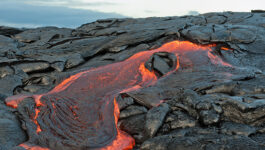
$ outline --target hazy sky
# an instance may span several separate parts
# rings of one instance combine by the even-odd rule
[[[249,11],[255,9],[265,9],[265,0],[0,0],[0,25],[7,25],[21,27],[29,27],[53,25],[71,27],[76,27],[82,24],[104,18],[129,17],[136,17],[169,16],[177,16],[191,14],[210,12],[237,11]]]

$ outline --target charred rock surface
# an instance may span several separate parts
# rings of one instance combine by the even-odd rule
[[[1,146],[0,144],[0,149],[11,149],[16,146],[27,140],[27,136],[23,129],[22,130],[21,122],[18,118],[18,114],[17,111],[11,108],[7,107],[4,103],[4,99],[6,98],[4,95],[0,94],[0,135],[0,140]]]
[[[160,53],[155,53],[151,56],[149,60],[145,62],[145,66],[148,70],[152,71],[153,70],[160,76],[162,76],[166,74],[175,68],[177,68],[176,67],[178,63],[177,57],[174,54],[165,52],[158,52]]]
[[[31,95],[47,93],[57,85],[72,75],[91,69],[111,64],[115,66],[115,62],[125,62],[133,55],[143,51],[151,51],[173,40],[188,41],[202,45],[214,45],[211,52],[206,55],[200,52],[182,53],[175,54],[164,49],[149,55],[144,61],[145,68],[150,71],[154,71],[159,80],[150,86],[145,86],[136,90],[124,90],[131,87],[123,87],[117,91],[115,96],[120,109],[119,128],[132,136],[136,142],[135,149],[210,149],[265,149],[265,110],[265,64],[265,11],[254,11],[249,13],[230,12],[201,14],[197,16],[192,16],[134,19],[107,19],[85,24],[76,29],[49,27],[30,29],[20,29],[5,27],[0,27],[0,105],[0,149],[9,149],[27,141],[37,145],[55,149],[64,148],[70,148],[80,149],[79,144],[86,139],[85,145],[95,147],[101,144],[100,140],[107,145],[117,133],[115,128],[105,125],[112,131],[106,136],[111,140],[97,137],[94,141],[87,139],[90,133],[76,126],[89,122],[64,122],[63,118],[74,120],[73,111],[85,115],[86,109],[86,101],[78,102],[79,98],[73,99],[73,95],[69,96],[70,90],[66,94],[70,97],[63,97],[64,102],[58,102],[54,99],[61,97],[55,94],[42,97],[40,102],[45,105],[41,107]],[[16,109],[5,106],[4,97],[21,94],[30,96],[23,99]],[[36,133],[38,127],[34,122],[37,112],[41,116],[36,118],[41,130],[48,131]],[[68,109],[76,104],[82,110]],[[105,94],[116,86],[111,86],[105,91],[100,91]],[[96,94],[92,99],[100,98],[101,94]],[[115,120],[112,115],[110,124],[114,124]],[[113,73],[111,81],[119,75]],[[133,69],[133,64],[127,63],[128,67]],[[96,91],[85,89],[92,94]],[[119,72],[116,70],[109,70],[108,72]],[[129,74],[130,69],[123,72]],[[92,80],[99,80],[88,76]],[[157,106],[158,102],[164,103]],[[51,136],[55,139],[48,140]],[[54,115],[58,117],[50,117]]]

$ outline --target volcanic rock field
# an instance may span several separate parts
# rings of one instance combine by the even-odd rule
[[[0,26],[0,150],[62,150],[83,150],[88,149],[99,150],[124,149],[149,150],[265,150],[265,11],[255,10],[251,12],[234,12],[208,13],[195,16],[166,17],[110,19],[101,20],[83,25],[75,29],[51,27],[44,27],[29,29]]]

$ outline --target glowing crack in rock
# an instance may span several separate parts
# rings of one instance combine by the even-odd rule
[[[28,118],[28,122],[26,122],[26,126],[29,137],[29,142],[19,145],[27,149],[68,149],[99,149],[103,150],[118,149],[132,149],[134,145],[134,139],[127,134],[117,128],[119,109],[117,104],[115,98],[119,93],[129,91],[135,90],[155,84],[158,79],[154,71],[150,71],[145,68],[144,64],[155,52],[167,52],[175,54],[178,60],[174,70],[165,75],[166,76],[175,71],[181,67],[186,67],[195,68],[199,66],[216,65],[226,66],[230,67],[231,65],[223,61],[212,53],[212,49],[215,45],[200,46],[186,41],[174,41],[168,43],[157,49],[140,52],[132,56],[125,61],[119,62],[78,73],[66,79],[49,92],[44,94],[29,96],[14,96],[6,99],[6,104],[11,107],[17,108],[26,97],[34,98],[35,104],[32,114],[22,116]],[[157,105],[163,101],[159,100]]]

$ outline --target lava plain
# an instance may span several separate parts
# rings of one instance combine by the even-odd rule
[[[113,149],[132,149],[134,145],[134,139],[126,133],[120,130],[117,126],[119,115],[119,107],[115,99],[119,94],[126,91],[137,90],[154,85],[160,78],[164,78],[174,72],[181,71],[178,69],[188,67],[193,68],[210,65],[231,67],[231,65],[225,62],[212,52],[215,45],[200,46],[187,41],[173,41],[163,45],[157,49],[140,52],[132,56],[125,61],[119,62],[78,73],[66,79],[49,92],[44,94],[27,96],[14,96],[6,99],[6,104],[11,107],[19,109],[19,112],[27,110],[28,112],[22,115],[29,138],[27,142],[20,145],[26,149],[92,149],[108,150]],[[176,57],[178,62],[172,71],[161,77],[157,76],[154,70],[149,70],[143,65],[154,53],[163,52],[173,53]],[[23,103],[26,99],[33,101],[34,106]],[[158,105],[162,101],[156,101]]]

